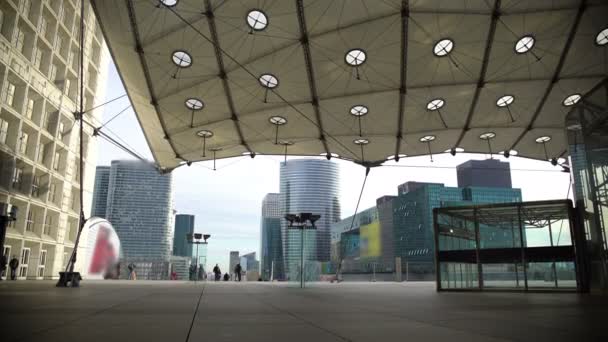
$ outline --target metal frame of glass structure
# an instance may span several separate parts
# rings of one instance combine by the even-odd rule
[[[580,100],[577,105],[571,110],[566,119],[571,171],[574,183],[574,196],[577,210],[584,228],[585,238],[589,246],[587,260],[589,264],[590,282],[591,291],[608,292],[608,217],[608,80],[605,80]]]
[[[588,291],[587,270],[584,260],[585,250],[584,234],[570,199],[548,201],[526,202],[437,208],[433,210],[436,271],[437,291],[470,290],[478,291],[487,289],[527,291],[567,290],[583,292]]]

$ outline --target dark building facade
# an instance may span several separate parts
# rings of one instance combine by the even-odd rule
[[[500,203],[521,202],[521,189],[482,187],[470,187],[466,188],[454,187],[447,187],[442,184],[432,183],[425,184],[417,183],[413,187],[404,186],[414,190],[403,193],[393,200],[393,222],[395,254],[412,267],[411,272],[432,273],[434,268],[433,209],[439,207],[493,203]],[[486,239],[491,244],[494,240],[498,246],[505,238],[510,241],[514,238],[498,232],[490,232],[491,236]]]
[[[193,253],[192,252],[192,245],[188,243],[187,235],[194,233],[194,229],[195,215],[179,214],[175,216],[175,229],[173,243],[173,255],[176,256],[187,257],[191,258]]]
[[[380,224],[381,242],[381,248],[382,252],[381,259],[384,264],[389,264],[394,261],[395,255],[394,227],[393,204],[396,196],[384,196],[376,199],[376,205]]]
[[[97,166],[96,171],[95,179],[93,196],[92,211],[91,216],[104,218],[106,217],[107,201],[109,185],[111,166]]]
[[[260,275],[263,280],[280,279],[284,279],[283,250],[281,232],[281,219],[280,194],[276,193],[269,193],[264,198],[262,204],[262,211],[260,227],[260,265],[261,263]]]
[[[462,188],[471,187],[483,187],[506,188],[511,188],[512,186],[511,175],[509,162],[504,162],[494,159],[487,159],[485,160],[470,160],[457,166],[457,173],[458,187]]]

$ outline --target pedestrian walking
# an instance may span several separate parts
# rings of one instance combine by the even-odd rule
[[[235,275],[235,281],[241,281],[242,272],[242,268],[239,262],[235,267],[234,271]]]
[[[218,265],[219,264],[216,264],[213,270],[213,272],[215,276],[215,281],[217,281],[221,280],[221,271]]]
[[[129,272],[129,280],[136,280],[136,265],[134,263],[130,263],[128,266]]]
[[[10,273],[11,280],[16,280],[16,271],[19,265],[19,261],[14,254],[13,256],[9,263],[9,266],[11,270],[11,275]]]

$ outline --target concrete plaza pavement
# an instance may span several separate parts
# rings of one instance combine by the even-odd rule
[[[0,341],[112,341],[315,341],[467,341],[608,341],[608,297],[569,293],[436,293],[433,283],[316,283],[303,290],[285,283],[231,282],[201,282],[197,284],[177,281],[98,281],[84,280],[81,288],[56,288],[51,281],[0,282]]]

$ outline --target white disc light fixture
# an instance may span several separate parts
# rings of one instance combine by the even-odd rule
[[[265,30],[268,25],[268,18],[266,14],[262,11],[258,9],[255,9],[248,12],[246,20],[248,25],[252,31],[260,31]]]
[[[173,52],[172,56],[172,60],[175,65],[180,68],[186,68],[191,66],[192,64],[192,59],[191,55],[187,52],[182,50],[178,50]]]
[[[446,38],[442,39],[435,44],[433,50],[434,55],[438,57],[442,57],[446,56],[453,50],[454,46],[454,41],[450,39]]]
[[[526,35],[519,39],[516,43],[514,48],[515,48],[516,53],[520,54],[524,54],[532,49],[535,43],[535,39],[534,37],[530,35]]]
[[[582,97],[580,94],[573,94],[568,96],[563,100],[562,104],[565,106],[572,106],[579,102]]]

